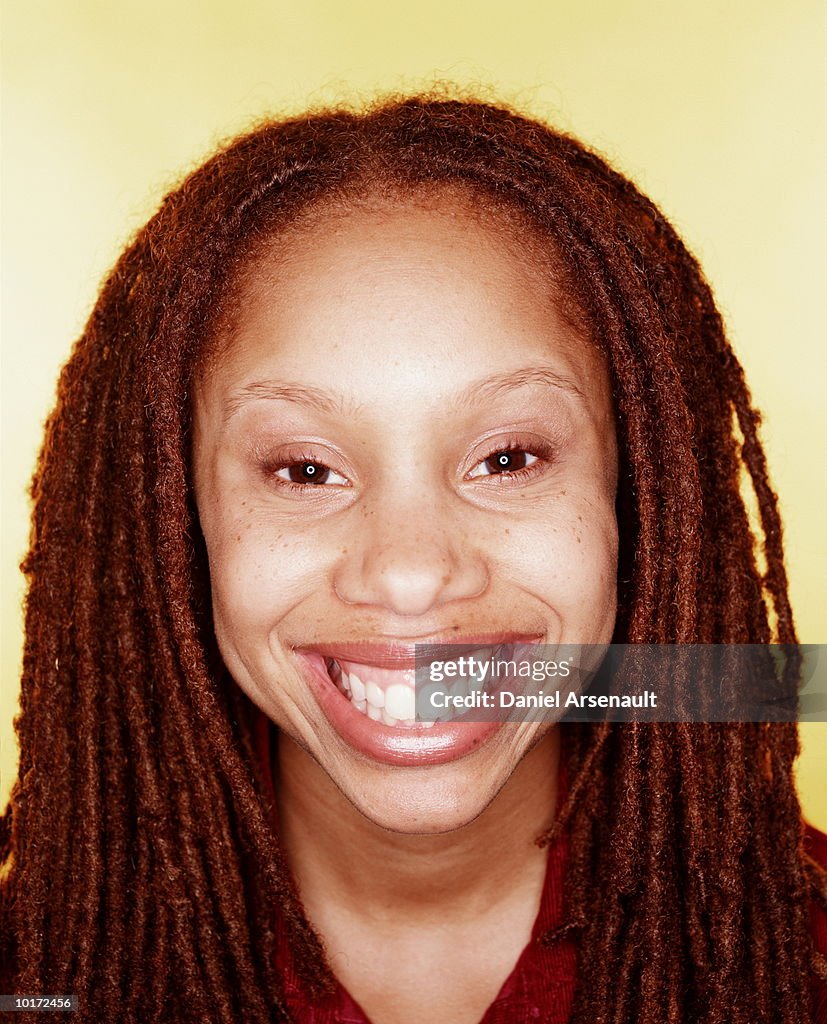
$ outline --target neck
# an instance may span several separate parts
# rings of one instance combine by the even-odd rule
[[[314,760],[283,732],[278,737],[275,779],[282,843],[306,906],[329,901],[379,919],[399,916],[444,920],[452,910],[464,914],[490,907],[493,893],[514,893],[515,886],[539,892],[544,877],[546,853],[533,842],[551,823],[555,814],[559,757],[559,730],[553,727],[523,759],[493,801],[471,822],[446,834],[412,835],[388,831],[366,818],[346,798]]]

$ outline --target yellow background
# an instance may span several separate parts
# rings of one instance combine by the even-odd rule
[[[261,116],[385,90],[409,90],[441,78],[487,90],[580,135],[635,179],[669,215],[706,267],[765,420],[764,434],[785,520],[793,600],[802,641],[827,642],[823,623],[825,588],[824,216],[822,182],[827,180],[824,79],[825,23],[820,0],[691,0],[427,0],[402,7],[376,0],[236,0],[16,0],[5,7],[3,117],[2,674],[0,803],[5,803],[17,761],[11,721],[16,709],[20,661],[22,580],[16,568],[27,544],[26,488],[60,366],[91,308],[101,278],[129,236],[151,213],[164,190],[222,139]],[[827,831],[827,724],[806,725],[799,783],[807,817]]]

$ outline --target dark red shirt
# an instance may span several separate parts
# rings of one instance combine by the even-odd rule
[[[478,1024],[567,1024],[571,1011],[576,981],[576,944],[564,938],[547,947],[539,943],[540,935],[563,924],[562,893],[569,837],[565,833],[549,847],[545,880],[538,912],[529,941],[499,992]],[[284,930],[280,928],[277,960],[286,1002],[297,1024],[370,1024],[369,1018],[340,982],[329,996],[312,1001],[304,990],[294,968],[292,955]],[[271,729],[275,727],[262,712],[258,723],[256,741],[261,763],[268,767],[264,777],[271,781]],[[811,923],[816,949],[827,956],[827,914],[813,904],[811,911]],[[807,824],[805,844],[816,860],[827,867],[827,835]],[[827,1024],[827,986],[812,977],[814,1024]],[[565,778],[561,772],[559,798],[565,794]]]

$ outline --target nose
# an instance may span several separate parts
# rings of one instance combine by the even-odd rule
[[[334,575],[334,591],[345,604],[376,606],[399,616],[421,616],[449,602],[477,597],[488,588],[489,571],[482,553],[473,543],[461,523],[453,522],[433,509],[423,512],[403,503],[393,508],[362,508],[363,519]]]

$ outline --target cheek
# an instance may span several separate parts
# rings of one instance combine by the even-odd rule
[[[239,514],[222,516],[220,528],[213,536],[213,543],[207,540],[213,601],[216,617],[251,628],[258,624],[269,627],[313,589],[317,583],[320,571],[318,549],[308,542],[302,531],[274,523],[271,518],[252,509]]]
[[[613,615],[616,604],[616,582],[618,547],[617,525],[613,502],[607,497],[594,502],[572,496],[569,500],[557,500],[547,507],[533,510],[526,516],[513,518],[505,533],[500,571],[505,572],[549,606],[565,622],[570,624],[600,622]]]
[[[244,637],[260,637],[315,589],[323,572],[323,557],[318,544],[312,543],[311,530],[303,527],[299,516],[281,517],[249,495],[249,491],[215,474],[212,486],[203,488],[198,501],[200,523],[207,548],[215,628],[221,637],[240,644]]]

